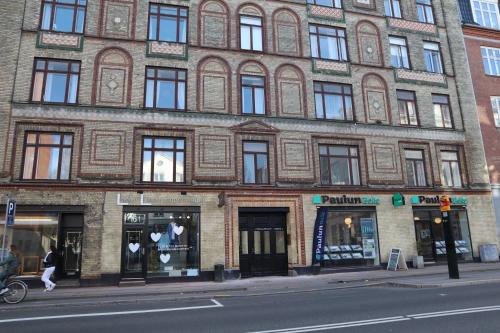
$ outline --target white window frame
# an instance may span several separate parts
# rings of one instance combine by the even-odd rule
[[[442,63],[440,47],[439,43],[431,42],[424,42],[424,51],[426,66],[427,71],[429,72],[441,74],[443,73],[443,63]],[[431,54],[430,53],[431,57],[429,64],[427,61],[427,52],[428,50]],[[433,56],[437,54],[437,58]],[[428,65],[430,65],[430,69],[429,67]]]
[[[406,38],[394,36],[389,36],[390,49],[391,59],[391,64],[393,68],[411,69],[411,64],[410,60],[409,51]],[[392,58],[393,50],[397,53],[397,64],[392,63]]]
[[[497,0],[471,0],[471,5],[474,21],[481,26],[494,29],[500,29],[500,14]],[[490,25],[487,25],[485,19],[489,19]],[[483,5],[489,7],[486,9],[483,8]],[[480,6],[480,9],[477,9],[476,6]],[[496,20],[496,24],[493,23],[493,20]]]
[[[491,102],[492,110],[495,122],[495,126],[498,127],[500,127],[500,96],[491,96]]]
[[[500,76],[500,48],[497,48],[481,46],[481,53],[482,55],[485,74],[490,75],[496,76]]]

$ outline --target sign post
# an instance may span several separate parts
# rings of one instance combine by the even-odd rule
[[[7,230],[8,225],[14,225],[16,206],[16,201],[8,198],[7,202],[6,211],[5,222],[3,231],[2,248],[2,255],[1,260],[3,261],[5,257],[7,251],[5,249]]]
[[[449,217],[449,213],[451,210],[451,202],[449,196],[445,195],[440,197],[440,208],[442,216],[442,223],[444,228],[444,232],[446,247],[447,258],[449,274],[449,279],[459,279],[459,273],[457,260],[455,246],[455,242],[452,230],[451,222]]]

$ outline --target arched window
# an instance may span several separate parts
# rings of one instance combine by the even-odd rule
[[[199,11],[199,28],[198,41],[200,45],[204,46],[225,48],[229,48],[230,35],[229,22],[229,11],[227,6],[224,2],[217,0],[207,0],[200,4]]]
[[[366,116],[366,121],[370,123],[381,123],[390,124],[391,120],[389,103],[387,91],[387,86],[385,80],[377,74],[367,74],[363,77],[362,84],[363,94]]]
[[[278,9],[273,14],[273,40],[274,52],[277,53],[296,56],[302,56],[302,46],[300,30],[300,22],[298,17],[293,11],[286,9]]]
[[[266,24],[264,12],[260,7],[254,4],[242,4],[237,11],[239,16],[238,19],[239,47],[241,50],[245,50],[259,52],[263,52],[267,49],[265,28]]]
[[[199,79],[198,84],[198,110],[204,112],[231,113],[231,70],[227,62],[220,58],[216,57],[208,57],[201,61],[198,66],[198,74]]]
[[[298,68],[292,65],[285,64],[279,67],[276,71],[275,77],[276,83],[276,99],[277,111],[279,115],[289,117],[307,117],[307,107],[304,78],[302,71]]]
[[[369,65],[378,66],[383,66],[383,55],[380,42],[380,37],[378,28],[372,23],[367,21],[362,21],[357,24],[356,30],[357,32],[357,42],[359,58],[360,63]]]
[[[92,103],[96,105],[123,106],[130,106],[132,78],[132,59],[128,52],[118,47],[114,47],[108,49],[102,50],[96,57],[94,69],[94,85]]]
[[[239,76],[238,82],[240,95],[240,101],[239,105],[241,114],[264,115],[268,114],[269,110],[266,92],[269,92],[268,73],[266,68],[261,63],[254,61],[248,61],[240,65],[238,72]]]

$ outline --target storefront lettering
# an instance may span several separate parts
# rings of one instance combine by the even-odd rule
[[[312,200],[314,204],[333,204],[337,205],[350,204],[359,204],[372,205],[376,205],[380,204],[380,199],[376,197],[349,197],[345,195],[338,197],[333,197],[326,195],[315,195]]]
[[[424,204],[439,204],[440,202],[440,197],[438,196],[429,197],[425,196],[412,196],[411,201],[413,205]],[[467,205],[469,200],[465,197],[451,197],[451,203],[454,205]]]

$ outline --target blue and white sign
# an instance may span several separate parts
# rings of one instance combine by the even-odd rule
[[[6,224],[9,225],[13,225],[15,220],[16,202],[15,200],[10,200],[7,202],[6,219]]]
[[[318,209],[315,223],[313,241],[313,250],[312,263],[313,265],[319,263],[323,260],[325,239],[326,233],[326,225],[328,214],[328,208],[322,207]]]

